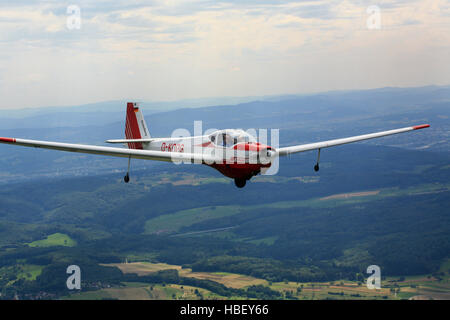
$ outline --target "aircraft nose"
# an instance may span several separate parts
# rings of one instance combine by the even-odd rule
[[[276,151],[271,147],[270,146],[266,146],[260,150],[259,154],[260,162],[263,164],[269,164],[272,160],[272,158],[276,155]]]
[[[271,147],[270,149],[266,149],[266,156],[270,158],[276,154],[276,150],[275,152]]]

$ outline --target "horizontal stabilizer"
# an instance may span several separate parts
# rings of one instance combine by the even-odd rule
[[[111,144],[118,143],[148,143],[153,141],[155,139],[116,139],[114,140],[106,140],[107,143],[113,143]]]

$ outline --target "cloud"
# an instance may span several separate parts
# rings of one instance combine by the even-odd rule
[[[450,7],[447,0],[390,1],[380,0],[376,3],[380,9],[381,25],[380,30],[367,30],[368,13],[366,9],[373,1],[309,1],[243,0],[239,1],[183,0],[126,1],[84,0],[75,1],[81,10],[81,30],[67,29],[67,4],[60,1],[45,1],[18,0],[0,2],[0,94],[5,97],[0,107],[13,106],[17,107],[62,104],[69,104],[136,96],[141,99],[176,99],[212,96],[273,94],[394,85],[450,83],[448,56],[450,49]]]

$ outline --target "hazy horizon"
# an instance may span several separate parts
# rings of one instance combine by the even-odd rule
[[[365,91],[388,89],[415,89],[431,87],[442,88],[450,87],[450,84],[437,85],[431,84],[430,85],[416,86],[398,86],[396,87],[392,86],[378,87],[363,89],[350,89],[332,90],[312,92],[284,93],[270,95],[248,96],[222,96],[198,97],[185,99],[167,100],[155,100],[133,99],[126,99],[126,98],[111,100],[89,101],[84,103],[76,104],[43,105],[30,106],[13,108],[0,106],[0,110],[9,111],[31,110],[36,109],[66,108],[91,105],[106,103],[119,102],[123,101],[154,104],[161,103],[166,104],[188,102],[188,101],[192,103],[197,101],[201,104],[197,106],[188,106],[185,108],[216,106],[213,104],[200,103],[206,101],[216,101],[229,99],[229,100],[233,99],[237,101],[235,104],[243,103],[246,101],[254,101],[251,99],[259,99],[264,98],[266,99],[289,96],[304,96],[320,94],[333,93]]]

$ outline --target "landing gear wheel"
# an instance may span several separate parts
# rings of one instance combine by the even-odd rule
[[[316,163],[314,167],[314,169],[317,173],[319,170],[319,165],[320,157],[320,153],[321,149],[319,147],[318,151],[318,155]]]
[[[241,188],[243,188],[246,184],[246,179],[239,179],[237,178],[234,180],[236,187]]]
[[[128,161],[128,169],[126,175],[124,177],[124,182],[127,183],[128,183],[130,179],[129,176],[130,168],[131,160],[131,156],[129,156]]]

